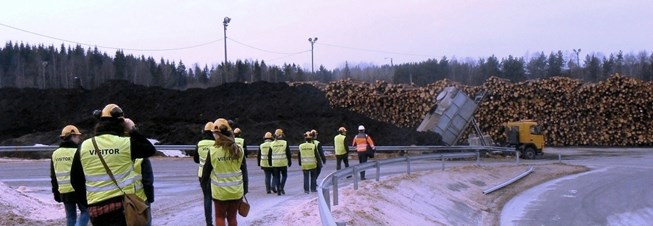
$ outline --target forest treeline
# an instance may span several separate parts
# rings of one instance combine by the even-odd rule
[[[369,66],[349,65],[331,70],[321,66],[313,73],[295,64],[268,65],[263,61],[238,60],[213,66],[195,64],[188,66],[181,62],[173,62],[163,59],[156,60],[152,57],[127,55],[121,50],[116,51],[113,57],[95,48],[85,49],[79,45],[54,47],[41,45],[33,46],[28,44],[7,42],[0,50],[0,87],[35,88],[72,88],[80,85],[85,88],[91,89],[97,87],[105,81],[119,79],[146,86],[157,86],[172,89],[203,88],[216,86],[230,82],[247,82],[264,81],[275,82],[314,81],[327,82],[349,78],[369,82],[380,80],[396,83],[412,83],[421,86],[443,79],[448,79],[468,85],[481,85],[488,77],[497,76],[515,82],[557,76],[569,77],[588,82],[600,81],[615,73],[627,75],[646,81],[653,81],[653,52],[642,51],[638,53],[612,53],[607,56],[598,53],[586,54],[583,58],[579,53],[566,55],[559,51],[546,54],[542,52],[534,54],[528,58],[510,56],[500,59],[493,55],[486,58],[461,60],[454,58],[431,59],[421,62],[393,65]]]

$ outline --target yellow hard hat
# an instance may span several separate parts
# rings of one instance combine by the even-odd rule
[[[115,104],[108,104],[103,108],[101,112],[94,112],[94,114],[99,114],[99,117],[104,118],[123,118],[124,116],[123,110],[117,105]]]
[[[78,128],[72,125],[67,125],[62,129],[60,137],[63,138],[72,135],[82,135],[78,129]]]
[[[212,131],[213,127],[214,127],[213,122],[207,122],[205,125],[203,130],[206,131]]]
[[[345,127],[341,127],[337,130],[342,133],[347,131]]]
[[[235,128],[233,131],[234,134],[240,134],[241,132],[242,131],[238,128]]]
[[[223,118],[220,118],[213,122],[213,127],[212,131],[214,132],[227,131],[232,131],[232,130],[227,120]]]
[[[312,131],[308,131],[304,133],[304,137],[307,138],[313,138],[313,132]]]
[[[270,132],[266,132],[264,136],[264,139],[273,139],[272,133]]]
[[[274,133],[274,134],[276,137],[280,137],[284,135],[284,133],[282,129],[276,129]]]

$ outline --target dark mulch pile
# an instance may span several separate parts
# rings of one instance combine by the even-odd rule
[[[357,126],[362,123],[378,145],[421,145],[436,144],[435,133],[417,133],[414,128],[400,128],[388,123],[376,121],[362,115],[343,109],[333,109],[322,91],[312,85],[302,85],[290,86],[285,83],[256,82],[251,84],[231,83],[209,89],[191,89],[182,91],[136,85],[123,81],[111,81],[94,90],[66,89],[47,90],[7,88],[0,89],[0,145],[58,144],[59,130],[68,124],[76,125],[86,135],[92,135],[95,120],[92,116],[93,110],[103,108],[106,104],[113,103],[117,104],[125,111],[125,115],[134,120],[141,131],[149,137],[159,140],[161,144],[194,144],[198,139],[199,133],[205,123],[221,117],[234,120],[243,132],[244,137],[249,145],[260,144],[265,131],[273,132],[277,127],[284,130],[291,145],[298,145],[303,139],[302,133],[313,128],[319,131],[318,139],[326,145],[331,145],[339,127],[343,126],[348,129],[350,139],[355,135]]]

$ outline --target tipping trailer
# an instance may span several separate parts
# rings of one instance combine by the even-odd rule
[[[486,146],[490,150],[502,150],[498,146],[494,146],[492,139],[487,135],[483,135],[474,117],[474,115],[487,94],[487,90],[482,90],[475,95],[473,99],[468,96],[465,92],[455,87],[445,87],[436,97],[436,104],[425,116],[423,120],[418,127],[416,131],[432,131],[440,135],[443,143],[449,146],[456,145],[467,128],[471,125],[474,129],[475,135],[470,135],[469,141],[470,145]],[[529,120],[523,120],[515,122],[509,122],[504,125],[508,140],[507,145],[504,150],[519,151],[525,158],[534,158],[537,154],[541,154],[544,146],[544,140],[541,127],[535,121]]]

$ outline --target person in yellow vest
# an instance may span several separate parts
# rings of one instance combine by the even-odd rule
[[[85,203],[78,202],[76,191],[75,191],[70,182],[70,178],[73,158],[80,142],[81,142],[81,134],[78,128],[72,125],[67,125],[62,129],[60,137],[61,141],[59,148],[53,152],[51,161],[50,170],[52,189],[54,195],[54,199],[58,202],[63,202],[66,213],[67,224],[68,226],[79,225],[87,225],[89,221],[89,217]],[[78,219],[77,217],[77,209],[81,211]]]
[[[272,192],[277,193],[276,188],[271,188],[272,175],[273,171],[271,165],[272,165],[271,160],[268,156],[271,151],[270,147],[273,140],[272,132],[266,132],[264,135],[264,141],[259,147],[257,158],[257,162],[258,164],[264,172],[265,178],[264,182],[267,194],[271,194]]]
[[[198,181],[202,182],[201,181],[204,166],[206,162],[208,153],[215,143],[215,139],[212,132],[213,126],[213,122],[207,122],[204,126],[201,137],[201,139],[196,146],[195,154],[193,156],[195,163],[199,163],[198,172]],[[205,221],[207,226],[213,226],[212,209],[212,200],[210,184],[205,184],[199,183],[203,194],[203,198]]]
[[[202,183],[206,184],[210,184],[215,211],[215,226],[221,226],[226,224],[230,225],[237,225],[237,214],[238,208],[242,201],[243,196],[248,193],[247,176],[246,164],[244,166],[244,152],[240,146],[236,144],[234,138],[232,130],[228,123],[225,119],[220,118],[214,122],[214,129],[212,130],[215,138],[215,144],[208,153],[206,162],[203,169],[202,178]]]
[[[349,147],[345,142],[346,138],[346,133],[347,131],[345,127],[341,127],[337,130],[339,134],[334,137],[334,150],[336,158],[336,170],[340,170],[341,168],[341,163],[345,162],[344,163],[345,167],[349,167],[348,157]]]
[[[246,159],[249,154],[249,151],[247,150],[247,146],[244,138],[241,138],[241,129],[239,128],[235,128],[233,132],[234,132],[235,142],[242,147],[243,150],[245,155],[245,157]]]
[[[155,152],[155,147],[136,128],[134,122],[125,119],[122,109],[118,105],[110,104],[93,113],[100,120],[95,128],[95,136],[84,141],[74,156],[71,174],[71,182],[75,191],[84,191],[84,201],[88,203],[88,211],[93,225],[126,225],[122,204],[123,194],[135,194],[135,186],[134,159],[151,157]],[[102,155],[109,169],[114,176],[120,187],[116,186],[97,155]],[[129,137],[124,136],[124,131],[129,131]],[[96,148],[93,141],[97,144]]]
[[[149,158],[138,158],[134,160],[134,169],[136,181],[135,182],[135,191],[136,195],[147,203],[150,208],[148,208],[148,212],[149,218],[147,224],[149,226],[151,226],[152,218],[151,209],[151,205],[154,201],[153,175],[151,164]]]
[[[310,131],[310,132],[312,136],[312,144],[313,142],[316,146],[319,153],[322,158],[317,160],[320,165],[321,166],[317,168],[316,174],[316,178],[319,177],[320,173],[321,173],[322,165],[326,163],[326,158],[324,158],[324,152],[322,144],[317,140],[318,133],[317,130],[314,129]]]
[[[299,145],[298,160],[299,165],[301,166],[304,178],[304,192],[309,195],[309,187],[311,192],[317,192],[316,188],[317,186],[318,169],[322,167],[322,164],[325,158],[324,153],[320,153],[317,148],[317,144],[313,142],[313,132],[306,132],[304,135],[306,142]]]
[[[285,139],[285,135],[282,129],[277,129],[274,134],[276,139],[271,143],[271,149],[268,154],[268,158],[271,159],[271,163],[273,168],[273,178],[272,185],[273,189],[276,189],[277,195],[285,195],[285,191],[284,189],[287,178],[287,169],[292,165],[290,147]]]

